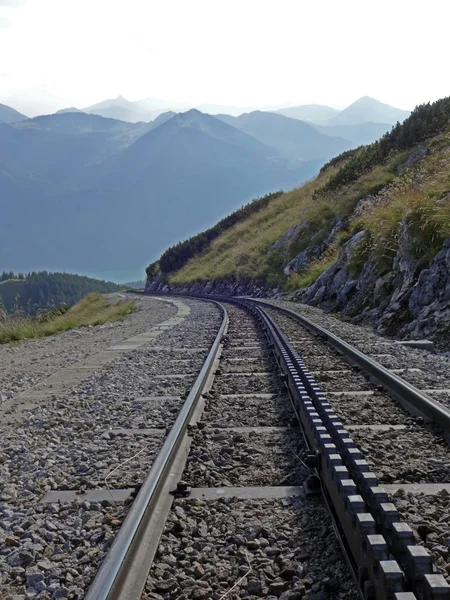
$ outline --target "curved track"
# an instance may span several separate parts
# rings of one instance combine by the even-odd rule
[[[447,555],[434,538],[427,541],[427,529],[409,526],[410,508],[401,488],[435,484],[439,490],[449,487],[448,447],[436,424],[445,432],[450,428],[450,411],[328,331],[289,311],[246,299],[217,298],[233,316],[221,348],[225,320],[202,371],[89,592],[87,599],[170,598],[280,597],[288,599],[305,596],[311,585],[333,597],[352,597],[357,591],[366,598],[394,598],[398,600],[450,598],[450,589],[443,575],[450,572],[443,564]],[[291,525],[291,532],[301,533],[301,527],[291,524],[303,513],[311,522],[315,515],[334,526],[355,582],[353,586],[341,557],[337,560],[340,583],[335,588],[300,577],[305,568],[314,569],[314,539],[323,544],[322,569],[328,568],[325,547],[331,548],[330,525],[323,535],[311,528],[308,553],[299,558],[300,541],[294,540],[297,553],[271,535],[269,524],[258,531],[240,524],[245,536],[235,529],[230,547],[216,554],[224,542],[214,532],[225,527],[223,520],[232,502],[231,514],[245,513],[250,522],[268,511]],[[201,553],[206,546],[215,561],[222,559],[224,576],[208,570],[208,557]],[[429,456],[429,470],[424,472],[417,465],[417,446],[422,444]],[[210,393],[203,388],[220,353],[224,352]],[[306,505],[321,488],[332,519],[324,513],[322,504]],[[253,561],[261,561],[269,571],[257,577]],[[169,513],[174,494],[179,498]],[[214,516],[214,528],[210,531],[211,512]],[[287,510],[280,511],[281,498]],[[207,407],[200,421],[203,403]],[[186,479],[176,487],[176,480]],[[266,542],[273,554],[266,552]],[[185,549],[192,543],[190,554]]]

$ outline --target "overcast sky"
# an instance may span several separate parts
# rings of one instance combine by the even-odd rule
[[[448,61],[449,57],[448,26],[450,11],[445,0],[429,0],[425,3],[411,0],[188,0],[0,0],[0,100],[28,113],[71,106],[82,107],[120,94],[131,100],[155,96],[189,104],[214,103],[256,107],[313,103],[327,104],[341,108],[365,94],[401,108],[411,109],[418,103],[449,95]]]

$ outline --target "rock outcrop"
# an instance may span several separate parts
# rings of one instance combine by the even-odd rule
[[[411,291],[409,299],[409,309],[413,318],[403,330],[414,338],[426,337],[435,334],[440,337],[450,336],[450,237],[444,244],[442,251],[437,254],[430,268],[423,270],[420,274],[417,282]]]
[[[153,293],[151,292],[163,293],[174,292],[182,294],[203,295],[247,296],[258,297],[271,297],[276,296],[280,293],[281,289],[272,289],[262,280],[215,280],[203,282],[196,282],[191,284],[180,286],[172,286],[163,282],[159,277],[150,284],[146,286],[145,293]]]
[[[393,262],[392,271],[381,276],[377,273],[374,261],[369,258],[358,275],[353,275],[349,266],[359,243],[364,239],[365,232],[361,231],[355,235],[343,246],[336,262],[329,268],[311,285],[300,296],[302,302],[322,307],[326,310],[340,313],[349,317],[356,323],[373,323],[378,332],[417,339],[425,337],[444,338],[450,337],[450,238],[445,242],[441,251],[437,254],[429,267],[424,269],[424,260],[414,258],[408,251],[410,241],[406,223],[402,223],[399,239],[399,247]]]

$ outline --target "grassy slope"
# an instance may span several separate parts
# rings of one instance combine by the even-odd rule
[[[310,204],[313,193],[320,185],[324,178],[320,176],[317,180],[306,184],[297,190],[287,193],[272,201],[267,207],[224,232],[221,236],[212,242],[211,246],[199,256],[191,259],[187,265],[170,277],[170,282],[175,284],[212,279],[223,279],[234,276],[244,278],[257,278],[268,274],[266,251],[290,226],[299,220],[302,210]]]
[[[380,273],[389,268],[396,250],[401,222],[405,217],[416,239],[415,255],[430,259],[438,250],[444,239],[450,235],[450,201],[437,202],[450,188],[450,133],[431,138],[416,147],[430,147],[430,154],[412,168],[398,172],[395,168],[417,148],[392,154],[384,164],[375,166],[354,181],[336,189],[314,194],[348,159],[331,165],[313,181],[270,202],[268,206],[225,232],[202,254],[193,258],[181,269],[169,277],[170,283],[181,284],[212,279],[241,278],[265,278],[269,284],[282,283],[292,288],[304,287],[312,283],[337,257],[340,246],[356,231],[364,229],[370,234],[360,258],[362,264],[370,252],[374,252],[380,264]],[[307,271],[293,275],[287,282],[282,273],[282,266],[304,249],[323,240],[338,216],[345,216],[350,221],[346,232],[341,232],[333,242],[326,254],[312,264]],[[273,243],[292,226],[307,221],[309,225],[285,248],[283,256],[269,250]],[[353,212],[359,200],[371,193],[376,199],[372,206],[361,213]]]
[[[33,318],[18,316],[3,315],[4,321],[0,323],[0,343],[12,342],[32,338],[45,337],[84,325],[90,325],[94,326],[123,319],[135,310],[134,301],[132,300],[113,302],[109,302],[106,297],[95,293],[87,296],[63,314],[45,320],[41,318]]]

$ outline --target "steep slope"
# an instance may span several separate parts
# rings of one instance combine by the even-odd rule
[[[346,139],[350,141],[354,147],[370,144],[381,137],[385,133],[391,129],[392,125],[387,123],[381,123],[363,122],[363,123],[351,125],[338,125],[334,126],[320,125],[315,125],[316,129],[325,135],[329,135]]]
[[[287,117],[317,124],[322,124],[339,113],[339,110],[325,105],[312,104],[308,105],[304,105],[280,109],[274,112]]]
[[[238,294],[253,293],[272,287],[285,288],[293,297],[335,312],[339,311],[358,322],[373,323],[380,332],[416,338],[431,336],[449,348],[450,337],[450,97],[431,104],[418,106],[407,120],[374,144],[338,156],[323,168],[316,179],[291,192],[271,199],[269,203],[221,233],[198,255],[192,256],[179,270],[165,270],[153,284],[157,289],[168,283],[184,290]],[[152,277],[157,269],[155,264],[148,272]]]
[[[259,111],[255,111],[236,117],[225,115],[217,115],[220,119],[254,137],[263,143],[273,147],[281,154],[301,160],[325,160],[353,146],[344,139],[321,134],[316,128],[307,123],[278,114]]]
[[[28,119],[29,118],[14,109],[4,104],[0,104],[0,123],[13,123],[21,121]]]
[[[388,124],[394,125],[397,121],[402,122],[409,116],[410,112],[392,107],[368,96],[364,96],[356,101],[336,115],[327,120],[326,125],[334,126],[343,125],[352,125],[369,122]]]

